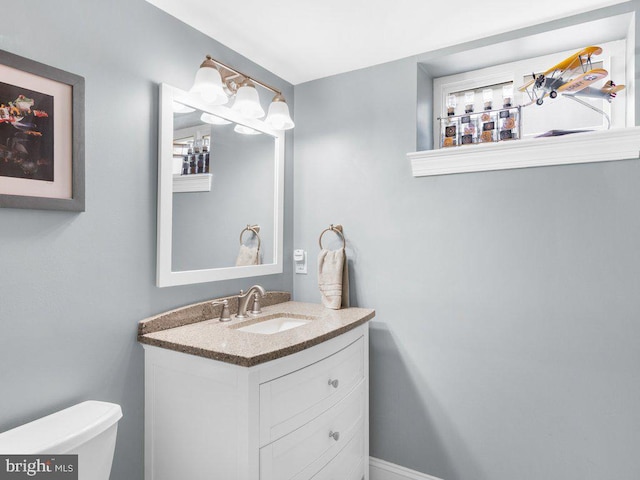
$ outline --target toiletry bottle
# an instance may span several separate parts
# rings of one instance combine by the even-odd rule
[[[194,173],[202,173],[203,171],[203,157],[201,151],[201,144],[202,140],[200,139],[196,139],[194,146],[194,154],[196,166],[196,172]]]
[[[189,174],[190,164],[189,152],[184,153],[184,145],[183,147],[183,158],[181,174],[183,175],[187,175]]]
[[[196,173],[196,169],[195,158],[193,150],[193,142],[189,142],[188,145],[189,168],[189,174],[193,174]]]
[[[204,138],[203,152],[204,160],[204,172],[202,173],[210,173],[210,163],[209,142],[210,142],[209,138]]]

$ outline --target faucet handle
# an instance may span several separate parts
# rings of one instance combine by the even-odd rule
[[[254,293],[253,298],[253,305],[252,309],[249,313],[256,315],[262,313],[261,307],[260,304],[259,297],[258,293]]]
[[[228,304],[228,300],[224,299],[226,300],[210,302],[212,306],[215,306],[222,305],[222,308],[219,319],[220,322],[226,322],[231,320],[231,318]]]

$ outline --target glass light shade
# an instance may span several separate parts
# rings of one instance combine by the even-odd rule
[[[276,130],[285,130],[292,129],[295,125],[290,116],[288,105],[283,101],[273,101],[269,106],[267,118],[265,119],[265,123],[272,128]]]
[[[227,103],[229,99],[223,89],[221,76],[218,70],[215,68],[207,66],[201,66],[197,72],[193,85],[190,90],[190,93],[199,94],[206,103],[213,105],[222,105]]]
[[[195,111],[195,109],[174,101],[173,104],[173,112],[176,113],[190,113]]]
[[[232,123],[220,117],[204,112],[203,112],[200,118],[203,122],[214,125],[224,125]]]
[[[233,110],[248,118],[261,118],[266,114],[260,104],[259,97],[255,87],[251,85],[244,85],[239,88],[236,94],[235,102],[232,107]]]
[[[262,133],[258,131],[249,127],[242,125],[238,124],[234,127],[234,131],[241,134],[248,135],[259,135]]]

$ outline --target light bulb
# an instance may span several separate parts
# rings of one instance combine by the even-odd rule
[[[270,105],[268,110],[268,114],[265,123],[272,128],[276,130],[288,130],[294,128],[295,125],[292,119],[291,119],[288,106],[284,100],[284,98],[281,94],[277,94]]]
[[[255,87],[251,82],[245,81],[241,87],[237,90],[235,101],[232,107],[232,109],[247,118],[261,118],[266,114],[260,104],[259,97]]]
[[[206,103],[213,105],[222,105],[227,103],[229,99],[223,90],[221,76],[211,57],[208,54],[206,59],[201,65],[197,72],[193,85],[190,90],[190,93],[199,94]]]

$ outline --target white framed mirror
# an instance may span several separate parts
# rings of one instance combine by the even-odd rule
[[[263,121],[244,117],[226,106],[209,106],[198,96],[161,83],[159,109],[158,207],[157,218],[157,286],[164,287],[281,273],[283,268],[284,132],[271,129]]]

